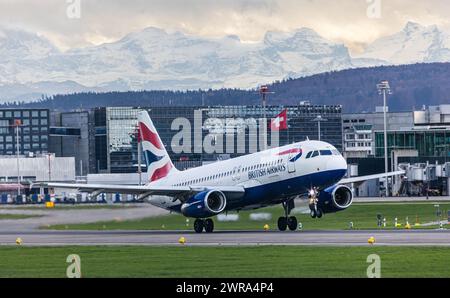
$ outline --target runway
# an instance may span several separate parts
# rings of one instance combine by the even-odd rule
[[[171,232],[165,231],[48,231],[0,232],[0,245],[16,245],[15,241],[19,236],[22,240],[24,246],[68,246],[85,245],[89,246],[114,245],[171,246],[175,245],[180,246],[179,241],[180,237],[185,237],[187,246],[240,246],[273,245],[325,246],[368,246],[368,238],[375,237],[375,246],[450,246],[450,231],[445,230],[441,231],[434,230],[420,231],[416,230],[410,231],[404,231],[310,231],[288,232],[273,232],[237,231],[216,232],[212,234],[198,234],[191,232],[175,231]]]

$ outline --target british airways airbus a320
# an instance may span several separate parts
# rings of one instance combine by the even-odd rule
[[[213,217],[224,212],[255,209],[278,204],[282,204],[285,214],[278,219],[279,231],[296,230],[298,225],[296,217],[290,216],[296,197],[308,198],[312,218],[321,218],[324,214],[342,211],[350,207],[353,201],[352,189],[347,185],[354,183],[360,183],[367,180],[403,174],[403,172],[396,172],[378,175],[345,179],[347,168],[346,161],[336,148],[327,143],[318,141],[306,141],[241,157],[179,172],[174,166],[147,112],[140,112],[139,117],[139,128],[150,181],[144,186],[46,183],[46,187],[77,189],[81,192],[89,192],[95,195],[102,193],[113,193],[136,194],[141,199],[148,199],[151,204],[195,219],[194,230],[199,233],[204,232],[211,233],[214,229]]]

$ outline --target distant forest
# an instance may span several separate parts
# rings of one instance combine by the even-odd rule
[[[308,100],[313,104],[327,105],[342,104],[345,112],[356,112],[373,111],[376,106],[382,105],[382,99],[376,88],[376,84],[383,80],[389,80],[392,88],[392,95],[388,98],[391,111],[405,111],[420,108],[424,105],[450,104],[450,63],[430,63],[399,66],[390,66],[354,69],[325,73],[303,78],[282,80],[269,85],[270,90],[274,92],[268,96],[268,105],[295,105],[302,101]],[[48,108],[61,111],[77,109],[110,106],[180,106],[249,105],[260,104],[260,96],[257,90],[220,89],[216,90],[181,91],[139,91],[96,93],[81,93],[48,97],[31,103],[16,103],[2,104],[2,108],[9,107]]]

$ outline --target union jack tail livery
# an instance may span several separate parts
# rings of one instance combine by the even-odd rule
[[[166,177],[173,171],[177,171],[172,162],[147,112],[143,111],[138,114],[138,122],[140,138],[144,155],[146,160],[147,167],[150,183]]]

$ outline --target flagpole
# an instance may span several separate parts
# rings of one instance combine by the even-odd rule
[[[267,89],[262,88],[263,106],[263,145],[263,150],[265,151],[267,148],[267,119],[266,100],[266,95]]]
[[[141,164],[142,156],[142,150],[141,146],[143,145],[141,143],[140,128],[138,124],[137,131],[137,140],[138,158],[137,156],[138,162],[138,170],[139,182],[139,186],[143,185],[142,184],[142,168]]]
[[[287,130],[288,144],[289,146],[291,144],[290,137],[290,133],[288,121],[288,117],[286,120],[287,126]]]

